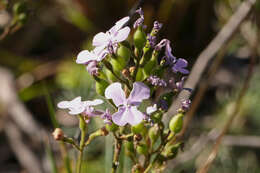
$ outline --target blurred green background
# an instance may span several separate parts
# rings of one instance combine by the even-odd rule
[[[14,77],[14,84],[19,98],[43,129],[51,134],[53,127],[50,114],[54,114],[60,125],[69,136],[77,137],[77,119],[68,115],[63,111],[57,110],[56,103],[62,100],[67,100],[81,95],[85,100],[100,97],[95,94],[93,81],[83,66],[75,64],[76,55],[83,49],[90,49],[93,36],[97,33],[109,29],[119,19],[129,14],[139,1],[133,0],[25,0],[26,5],[20,14],[12,10],[19,0],[0,0],[0,68],[8,69]],[[190,125],[186,137],[184,151],[180,155],[184,156],[169,163],[165,171],[179,173],[194,172],[208,155],[214,142],[214,137],[203,139],[203,135],[215,128],[219,128],[226,122],[228,113],[236,101],[237,95],[245,76],[249,62],[252,47],[249,41],[258,36],[259,24],[259,1],[252,12],[234,35],[227,47],[223,61],[210,83],[205,95]],[[151,29],[153,21],[157,20],[164,24],[160,34],[160,39],[165,38],[171,40],[174,56],[188,60],[190,69],[200,53],[217,34],[243,1],[239,0],[145,0],[141,2],[145,17],[145,23],[148,27],[147,32]],[[224,139],[217,157],[209,172],[243,173],[245,172],[256,173],[260,172],[260,105],[260,72],[257,53],[257,59],[253,78],[238,115]],[[9,116],[5,109],[12,109],[0,103],[0,172],[6,173],[21,172],[29,172],[19,158],[10,143],[10,137],[6,132],[6,126]],[[102,139],[95,140],[86,151],[85,166],[85,172],[101,173],[108,172],[111,166],[112,140],[109,136]],[[65,172],[64,165],[61,160],[62,155],[57,142],[49,138],[43,141],[50,146],[49,150],[45,145],[36,145],[24,133],[22,139],[36,154],[43,166],[42,172]],[[130,172],[131,161],[122,156],[122,162],[119,172]],[[97,118],[91,121],[90,132],[102,126],[102,121]],[[197,147],[193,153],[189,151],[202,137],[203,148]],[[67,148],[72,163],[75,158],[75,154],[71,148]],[[56,160],[57,167],[52,167],[52,159]],[[0,83],[5,82],[0,76]],[[41,134],[35,131],[36,136]],[[0,84],[0,90],[4,89]],[[258,43],[254,46],[259,47]]]

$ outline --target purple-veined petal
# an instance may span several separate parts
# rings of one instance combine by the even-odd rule
[[[111,38],[113,39],[112,42],[114,43],[118,43],[123,41],[126,40],[130,32],[130,28],[128,27],[124,27],[124,28],[119,30],[114,36],[114,37]]]
[[[103,103],[103,100],[99,99],[96,99],[92,101],[86,101],[86,105],[89,106],[94,106],[99,105]]]
[[[190,72],[186,69],[184,68],[187,67],[188,63],[185,59],[179,58],[175,64],[173,65],[172,69],[175,73],[179,71],[180,72],[184,74],[188,74]]]
[[[141,100],[148,99],[150,96],[150,90],[146,85],[141,82],[136,82],[133,84],[133,88],[127,100],[128,100],[128,103],[136,105],[138,105],[143,101]]]
[[[97,60],[97,56],[93,53],[88,51],[89,50],[84,50],[80,52],[77,57],[76,62],[76,63],[81,64],[86,64],[90,61],[95,60]]]
[[[117,107],[124,104],[126,100],[126,97],[124,91],[123,91],[120,83],[118,82],[111,84],[106,88],[105,93],[105,97],[108,99],[112,99],[114,103]]]
[[[127,124],[127,123],[126,119],[123,117],[125,110],[126,112],[126,108],[125,107],[121,107],[117,110],[119,111],[117,112],[112,115],[112,121],[116,124],[120,126],[123,126]]]
[[[93,39],[92,44],[94,46],[100,46],[108,44],[109,39],[109,35],[106,33],[101,32],[97,34],[96,34]]]

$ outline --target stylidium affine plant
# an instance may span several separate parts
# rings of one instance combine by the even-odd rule
[[[188,62],[184,59],[173,56],[171,44],[169,40],[163,39],[157,42],[158,38],[158,33],[162,27],[162,24],[156,21],[150,33],[145,33],[146,27],[144,24],[144,15],[141,8],[136,11],[139,18],[133,23],[133,37],[130,39],[130,27],[125,25],[129,22],[129,17],[125,17],[118,21],[112,28],[105,32],[101,32],[95,35],[92,42],[94,49],[81,51],[77,56],[76,63],[85,65],[87,70],[96,82],[96,93],[104,97],[101,99],[97,99],[90,101],[82,101],[80,96],[70,101],[62,101],[57,104],[58,108],[64,109],[68,109],[70,115],[79,117],[79,127],[81,131],[81,138],[79,143],[75,139],[67,137],[60,129],[56,129],[53,134],[55,139],[63,141],[73,146],[79,152],[76,167],[76,172],[80,173],[84,149],[98,136],[105,136],[110,133],[114,136],[114,151],[111,172],[116,172],[120,164],[119,159],[123,145],[126,150],[126,154],[132,161],[132,167],[131,171],[134,173],[156,171],[162,171],[165,167],[165,163],[169,160],[175,158],[182,145],[181,141],[177,141],[176,135],[182,130],[183,117],[191,104],[191,100],[183,100],[180,108],[167,125],[162,122],[163,117],[176,96],[181,92],[191,92],[191,89],[182,87],[189,72],[188,67]],[[104,126],[100,129],[88,134],[87,130],[88,124],[92,117],[98,117],[104,120]],[[111,105],[103,110],[95,108],[102,103],[106,102]]]

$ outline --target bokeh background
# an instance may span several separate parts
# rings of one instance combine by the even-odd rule
[[[66,172],[66,165],[63,160],[73,163],[76,155],[72,149],[54,141],[51,136],[51,132],[58,123],[68,135],[77,138],[79,134],[77,130],[77,119],[68,115],[63,111],[58,110],[56,106],[57,102],[73,98],[80,95],[85,99],[101,98],[94,91],[94,83],[84,67],[75,63],[76,56],[82,49],[90,49],[93,36],[97,33],[109,29],[119,19],[132,13],[137,5],[142,5],[148,32],[151,28],[155,19],[164,24],[160,34],[160,39],[167,38],[171,41],[174,55],[189,61],[190,70],[200,54],[209,44],[237,10],[243,1],[239,0],[148,0],[141,1],[130,0],[24,0],[25,4],[21,11],[13,10],[20,0],[0,0],[0,155],[0,173],[9,173]],[[250,13],[225,44],[210,61],[194,90],[194,95],[198,92],[200,84],[204,81],[208,81],[204,96],[201,100],[193,118],[189,123],[184,139],[185,145],[183,150],[175,160],[168,163],[165,172],[187,173],[194,172],[206,159],[211,151],[218,133],[227,121],[234,106],[238,100],[238,96],[247,75],[248,68],[253,66],[253,71],[249,85],[236,116],[224,137],[216,158],[209,170],[210,173],[224,172],[231,173],[260,173],[260,77],[258,60],[260,51],[258,40],[260,3],[257,1]],[[111,165],[112,143],[111,136],[95,140],[86,151],[85,166],[85,172],[101,173],[108,172]],[[131,161],[122,156],[119,172],[130,172]],[[216,57],[221,57],[221,61],[213,75],[207,75]],[[97,118],[91,121],[90,132],[103,125],[101,120]],[[255,61],[250,65],[250,59],[253,55]]]

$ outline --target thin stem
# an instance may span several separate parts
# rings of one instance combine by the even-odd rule
[[[119,158],[122,146],[122,140],[119,139],[115,137],[114,151],[113,160],[112,168],[111,173],[116,173],[117,167],[118,169],[119,162]]]
[[[83,157],[83,155],[85,144],[86,128],[87,130],[86,125],[86,123],[83,117],[84,116],[79,115],[80,125],[79,124],[81,131],[81,133],[80,148],[78,157],[76,171],[77,173],[81,173],[81,168]]]

